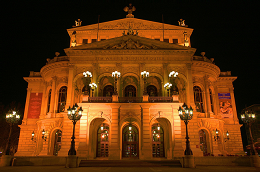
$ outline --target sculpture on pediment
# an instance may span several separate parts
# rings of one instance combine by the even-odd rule
[[[180,20],[179,22],[178,20],[179,26],[185,26],[185,20],[181,19]]]
[[[129,39],[129,40],[121,42],[120,44],[117,44],[111,47],[111,49],[156,49],[157,47],[153,45],[154,46],[149,46],[142,44],[138,41],[136,41],[136,42],[131,39]],[[104,46],[104,49],[108,49],[109,47],[110,46],[106,46],[105,48]]]

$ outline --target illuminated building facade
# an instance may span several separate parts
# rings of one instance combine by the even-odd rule
[[[69,151],[72,133],[72,123],[67,116],[67,109],[76,103],[83,108],[83,115],[76,125],[76,145],[77,155],[89,159],[104,157],[111,159],[133,158],[150,159],[161,157],[172,159],[183,156],[185,147],[185,124],[180,119],[177,109],[185,103],[194,108],[194,115],[188,126],[191,148],[195,156],[227,154],[240,154],[243,150],[240,130],[241,126],[238,121],[232,82],[236,79],[230,72],[221,72],[218,66],[214,65],[214,59],[208,59],[203,52],[198,56],[194,56],[196,49],[191,47],[190,37],[194,29],[186,27],[184,19],[180,21],[178,26],[138,19],[128,14],[127,18],[101,23],[83,26],[80,20],[76,21],[75,27],[67,30],[71,40],[70,47],[65,49],[66,56],[59,56],[58,52],[53,59],[47,59],[47,64],[41,68],[40,72],[30,72],[29,77],[23,77],[28,83],[26,103],[23,121],[21,127],[17,156],[67,156]],[[229,137],[225,136],[228,130]],[[220,132],[216,135],[216,129]],[[44,129],[45,135],[41,134]],[[35,133],[33,138],[31,132]]]

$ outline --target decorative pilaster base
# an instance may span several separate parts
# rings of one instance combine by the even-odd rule
[[[149,95],[143,95],[143,102],[149,102]]]
[[[194,156],[192,155],[185,155],[183,159],[183,168],[195,168],[196,166],[195,165]]]
[[[140,160],[147,160],[152,159],[152,149],[146,148],[147,149],[143,148],[141,152],[141,155],[139,157]]]
[[[2,155],[4,156],[0,157],[0,167],[9,166],[11,166],[11,161],[13,157],[12,155]]]
[[[68,168],[75,168],[79,167],[79,160],[77,156],[75,155],[68,155],[66,162],[66,163],[65,167]]]
[[[118,102],[118,95],[112,95],[112,102]]]
[[[120,160],[120,149],[118,148],[110,148],[109,151],[109,160]]]

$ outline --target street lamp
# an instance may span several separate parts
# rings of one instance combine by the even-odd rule
[[[142,73],[141,71],[141,75],[144,81],[144,89],[143,94],[146,95],[147,95],[147,91],[146,87],[147,83],[147,79],[149,76],[149,72],[145,71],[143,71]]]
[[[252,112],[245,111],[244,114],[241,114],[241,118],[242,122],[248,125],[249,129],[251,143],[250,148],[251,146],[251,155],[256,155],[258,154],[256,150],[255,151],[254,143],[251,130],[252,123],[255,122],[255,114]]]
[[[93,98],[95,88],[97,88],[97,86],[94,82],[88,85],[91,87],[92,91],[92,96]]]
[[[169,93],[170,87],[171,89],[172,84],[168,83],[167,82],[164,86],[164,87],[167,91],[168,98],[170,96]]]
[[[184,103],[182,107],[180,106],[178,110],[180,118],[182,119],[180,120],[183,120],[186,126],[186,146],[185,155],[193,155],[193,154],[190,147],[190,143],[188,135],[188,130],[187,126],[190,119],[191,120],[193,116],[193,110],[191,106],[190,107],[189,109],[188,106]]]
[[[9,135],[8,138],[6,146],[4,151],[5,155],[10,155],[10,146],[9,144],[12,131],[12,128],[13,124],[17,123],[20,119],[20,115],[16,113],[18,112],[17,111],[11,110],[10,109],[6,115],[6,122],[9,123],[10,127]]]
[[[92,73],[88,71],[84,72],[83,73],[84,77],[88,77],[91,78],[92,77]]]
[[[219,131],[216,129],[215,132],[214,139],[216,142],[219,138]]]
[[[118,95],[117,88],[117,80],[121,75],[121,73],[117,71],[113,71],[115,72],[112,72],[112,77],[113,77],[115,82],[114,87],[114,95]]]
[[[226,138],[224,138],[225,142],[229,140],[230,139],[229,136],[229,132],[227,130],[226,134]]]
[[[72,120],[73,124],[73,134],[71,138],[72,139],[71,144],[70,151],[69,149],[68,155],[76,155],[75,144],[75,126],[77,121],[79,121],[82,115],[83,109],[82,111],[82,107],[78,107],[78,106],[76,103],[71,109],[70,105],[68,110],[67,108],[68,113],[68,115],[67,113],[69,119]]]

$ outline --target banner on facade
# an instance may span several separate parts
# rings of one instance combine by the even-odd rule
[[[223,118],[228,118],[233,117],[233,111],[231,102],[231,98],[230,93],[218,93],[218,95],[220,106],[220,112]]]
[[[31,93],[30,96],[29,106],[27,118],[32,118],[36,119],[39,118],[41,110],[42,97],[42,93]]]

